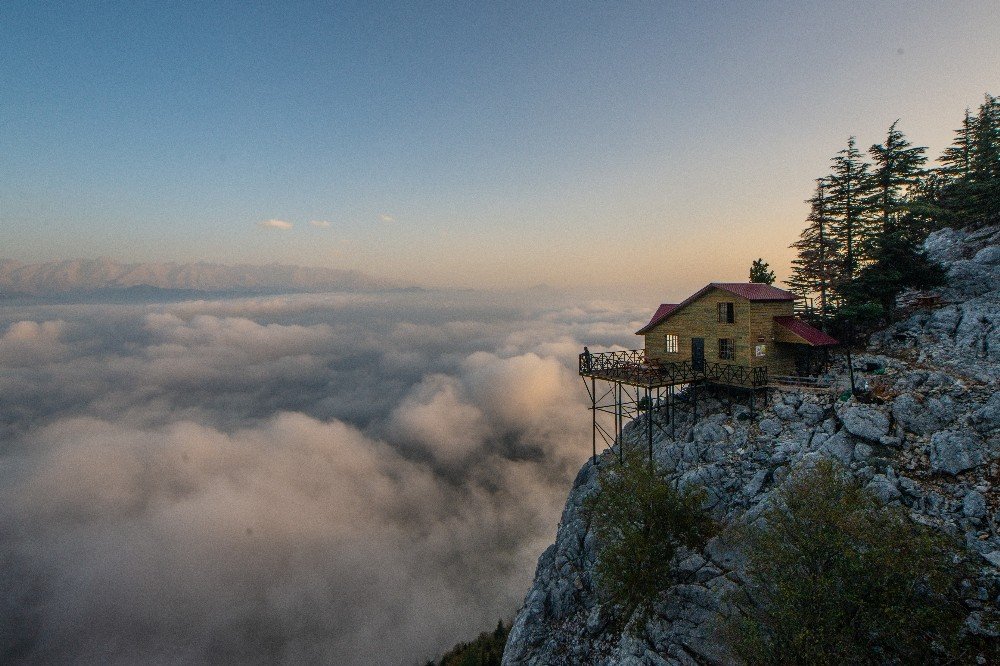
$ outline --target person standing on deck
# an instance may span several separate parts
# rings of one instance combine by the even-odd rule
[[[592,355],[587,346],[585,346],[583,351],[584,363],[584,367],[586,372],[590,372],[592,369]]]

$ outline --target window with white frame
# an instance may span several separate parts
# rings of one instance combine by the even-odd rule
[[[665,352],[670,353],[677,353],[679,350],[679,336],[672,334],[666,334],[665,339]]]

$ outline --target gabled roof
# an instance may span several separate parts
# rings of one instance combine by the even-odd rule
[[[754,283],[710,283],[691,296],[678,304],[661,304],[647,325],[635,333],[639,335],[644,334],[681,308],[696,300],[713,288],[721,289],[751,301],[793,301],[797,298],[795,294],[766,284]]]
[[[662,321],[678,307],[678,304],[661,304],[657,309],[650,321],[650,322],[637,332],[637,334],[642,334],[658,324]]]
[[[798,297],[793,293],[768,284],[756,283],[712,283],[697,294],[697,296],[712,287],[722,289],[752,301],[794,301]]]
[[[777,316],[773,318],[774,322],[783,328],[807,342],[811,346],[825,346],[838,345],[839,341],[803,321],[791,316]]]

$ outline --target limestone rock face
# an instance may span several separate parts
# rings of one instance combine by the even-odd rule
[[[981,618],[1000,603],[1000,327],[1000,292],[996,283],[1000,258],[1000,227],[971,233],[943,230],[929,236],[926,246],[932,257],[946,264],[950,282],[942,296],[948,303],[932,311],[921,310],[873,338],[870,353],[858,355],[854,364],[884,368],[884,374],[855,372],[879,399],[869,404],[838,399],[847,383],[847,366],[835,367],[836,387],[827,394],[772,390],[768,407],[753,422],[741,419],[724,403],[700,396],[698,421],[678,410],[675,439],[665,435],[671,427],[654,428],[654,456],[671,481],[705,487],[707,507],[723,525],[738,526],[756,521],[794,470],[823,458],[835,458],[883,502],[903,505],[916,520],[964,537],[967,547],[979,556],[983,569],[968,591],[969,631],[987,634],[993,630]],[[598,467],[617,464],[617,452],[610,450],[583,466],[570,492],[554,544],[541,554],[532,586],[509,634],[503,664],[615,664],[736,665],[719,630],[734,611],[729,599],[744,581],[746,560],[732,529],[725,530],[700,552],[682,550],[676,557],[677,582],[665,587],[648,622],[613,631],[609,611],[601,605],[594,573],[596,546],[582,502],[598,489]],[[623,446],[646,448],[645,414],[625,429]]]

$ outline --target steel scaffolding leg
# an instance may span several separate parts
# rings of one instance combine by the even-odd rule
[[[596,421],[597,405],[596,382],[595,378],[591,376],[592,419],[592,460],[595,466],[597,462],[596,453],[596,443],[597,425]]]
[[[623,452],[623,442],[622,437],[623,425],[622,402],[622,385],[619,381],[616,385],[616,440],[618,444],[620,462],[623,462],[624,457]]]
[[[647,407],[647,438],[649,459],[652,463],[653,455],[652,432],[653,405],[651,395],[651,391],[648,386],[645,390],[646,403]]]
[[[673,385],[668,388],[669,394],[669,408],[670,412],[671,434],[672,439],[676,439],[676,422],[675,391]]]

